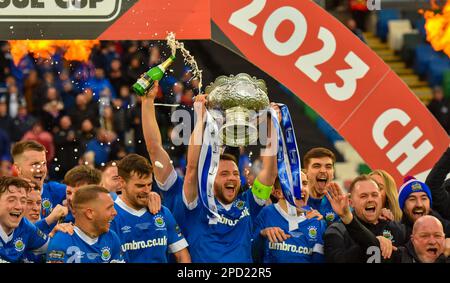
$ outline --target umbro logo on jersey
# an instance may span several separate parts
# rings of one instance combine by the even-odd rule
[[[125,226],[121,228],[122,233],[127,233],[131,232],[131,227],[129,226]]]
[[[151,223],[147,222],[143,223],[139,223],[135,225],[135,227],[142,230],[146,230],[150,227]]]
[[[98,253],[87,253],[87,255],[88,259],[93,260],[97,257],[100,256]]]
[[[301,232],[296,232],[292,231],[288,233],[290,234],[290,235],[295,238],[298,238],[304,234]]]

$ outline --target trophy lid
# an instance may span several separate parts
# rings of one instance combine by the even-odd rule
[[[208,93],[208,108],[225,110],[231,108],[239,106],[251,110],[258,111],[267,108],[269,105],[269,100],[267,92],[267,88],[264,80],[253,77],[245,73],[239,73],[238,75],[220,76],[212,83],[206,87],[206,93]]]

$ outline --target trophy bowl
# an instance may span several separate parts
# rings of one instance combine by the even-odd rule
[[[255,143],[258,138],[258,133],[257,126],[253,119],[257,112],[269,107],[269,101],[266,84],[262,79],[258,79],[245,73],[241,73],[237,75],[220,76],[212,83],[205,90],[208,95],[208,109],[213,110],[220,111],[225,118],[225,123],[220,127],[219,134],[220,138],[224,144],[235,147],[244,146]]]

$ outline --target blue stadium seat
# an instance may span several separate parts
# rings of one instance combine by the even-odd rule
[[[430,44],[426,43],[425,43],[418,45],[415,50],[415,54],[414,69],[415,73],[422,77],[424,77],[426,74],[428,70],[429,62],[434,58],[439,57],[439,53],[433,50],[433,49]]]
[[[425,20],[423,17],[418,19],[413,22],[414,24],[414,28],[418,30],[420,35],[422,39],[426,39],[425,21]]]
[[[401,18],[399,9],[383,9],[378,12],[378,19],[376,29],[376,34],[382,41],[386,41],[387,36],[388,32],[388,21],[390,20],[394,20],[399,19]]]
[[[428,76],[428,81],[429,85],[433,87],[442,85],[444,72],[450,69],[450,60],[447,56],[443,57],[436,57],[431,59],[429,65],[427,76]]]

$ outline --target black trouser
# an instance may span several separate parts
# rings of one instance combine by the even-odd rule
[[[366,21],[368,13],[368,11],[365,11],[355,10],[353,11],[352,12],[352,16],[354,19],[358,28],[364,32],[366,31]]]

